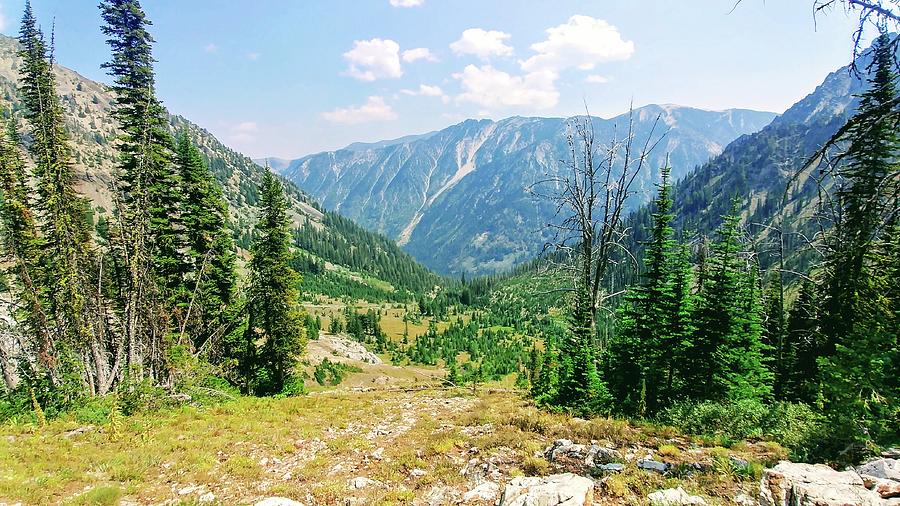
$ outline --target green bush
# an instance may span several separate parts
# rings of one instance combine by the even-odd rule
[[[332,362],[325,357],[316,367],[313,374],[314,378],[319,385],[326,385],[335,386],[342,382],[348,372],[360,372],[363,370],[358,367],[347,364],[336,362]]]
[[[823,418],[810,407],[804,404],[780,402],[769,405],[756,401],[746,400],[726,404],[708,401],[697,403],[677,403],[663,412],[658,419],[661,423],[674,426],[686,433],[704,436],[726,445],[729,441],[748,439],[772,439],[792,451],[792,456],[797,459],[807,459],[812,455],[811,450],[826,436]]]

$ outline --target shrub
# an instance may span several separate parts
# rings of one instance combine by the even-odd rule
[[[808,459],[813,455],[811,450],[826,437],[823,418],[808,405],[783,402],[767,405],[757,401],[746,400],[727,404],[707,401],[699,403],[678,403],[663,412],[660,418],[662,422],[675,426],[687,433],[705,436],[706,440],[727,446],[735,440],[771,438],[792,451],[792,456],[797,459]]]

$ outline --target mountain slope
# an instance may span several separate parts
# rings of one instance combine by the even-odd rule
[[[332,209],[394,239],[415,257],[435,270],[450,273],[482,273],[503,270],[535,256],[548,238],[542,228],[554,214],[552,203],[535,201],[524,189],[557,170],[566,152],[566,120],[562,118],[532,118],[514,117],[499,121],[469,120],[431,134],[370,145],[355,144],[341,150],[316,154],[295,160],[278,171]],[[657,134],[668,129],[667,137],[651,158],[648,171],[637,181],[643,202],[650,193],[654,174],[668,153],[676,178],[721,152],[724,145],[743,134],[755,131],[771,121],[775,114],[744,110],[715,112],[668,105],[651,105],[634,110],[638,139],[645,137],[658,116],[662,119]],[[627,114],[609,120],[594,118],[598,141],[611,141],[618,127],[620,137],[627,124]]]
[[[113,208],[109,186],[113,179],[117,156],[115,148],[116,124],[111,115],[114,103],[112,95],[103,84],[92,81],[67,68],[57,65],[54,70],[70,137],[75,169],[79,179],[78,190],[90,199],[95,220],[111,217]],[[380,279],[379,286],[419,291],[440,282],[440,278],[417,263],[390,241],[346,222],[340,227],[327,226],[337,220],[327,215],[315,201],[288,181],[285,187],[290,203],[295,228],[315,227],[322,236],[366,252],[369,257],[398,267],[391,271],[381,270],[388,279]],[[238,246],[244,250],[250,246],[252,228],[256,220],[257,187],[265,170],[247,157],[228,148],[207,131],[180,116],[170,115],[170,125],[173,133],[186,128],[207,160],[211,171],[222,187],[230,209],[231,223]],[[17,94],[20,60],[17,56],[18,44],[15,39],[0,35],[0,94],[3,98],[3,107],[16,112],[21,106]],[[348,262],[329,255],[330,251],[308,248],[308,253],[323,261],[330,271],[345,273],[355,279],[365,279],[370,274],[347,271],[353,267]],[[24,124],[20,124],[20,131],[25,131]]]

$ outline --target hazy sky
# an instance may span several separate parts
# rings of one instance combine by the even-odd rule
[[[710,109],[739,107],[780,112],[813,89],[830,72],[850,61],[853,20],[840,11],[813,19],[812,0],[745,0],[731,13],[734,0],[565,0],[543,1],[515,0],[144,0],[156,44],[158,94],[168,108],[205,127],[230,146],[253,157],[269,156],[292,157],[343,146],[353,141],[373,141],[436,130],[470,117],[501,118],[514,115],[565,116],[580,113],[586,101],[594,115],[609,116],[626,111],[628,104],[671,103]],[[46,31],[55,19],[58,62],[96,80],[108,81],[99,65],[109,57],[99,26],[98,0],[32,0],[34,10]],[[24,0],[0,0],[0,32],[16,34]]]

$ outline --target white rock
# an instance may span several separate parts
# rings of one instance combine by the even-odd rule
[[[869,462],[859,467],[857,471],[861,474],[872,476],[878,478],[897,481],[900,481],[900,460],[888,458],[881,458]]]
[[[682,487],[671,489],[667,489],[654,492],[648,495],[648,499],[651,505],[656,506],[673,506],[696,505],[706,505],[706,501],[701,497],[688,494]]]
[[[265,498],[255,503],[255,506],[304,506],[303,503],[288,498],[280,497],[268,497],[270,498]]]
[[[500,501],[500,506],[581,506],[592,503],[594,483],[591,479],[568,473],[544,477],[516,477],[506,486]]]
[[[215,495],[211,492],[207,492],[199,497],[198,500],[199,503],[210,503],[215,501]]]
[[[481,501],[492,501],[496,498],[500,491],[499,484],[489,481],[485,481],[463,495],[463,502],[470,502],[478,500]]]
[[[371,486],[379,486],[383,484],[379,481],[360,476],[350,480],[349,482],[349,486],[354,489],[362,489]]]
[[[734,499],[733,501],[740,506],[757,506],[758,504],[757,500],[750,496],[744,493],[739,493]]]
[[[840,472],[821,464],[816,465],[795,463],[783,461],[773,468],[765,471],[760,484],[759,505],[764,506],[880,506],[890,504],[877,493],[865,488],[863,480],[856,472],[850,471]]]
[[[413,468],[409,473],[412,477],[416,478],[420,478],[425,476],[427,473],[425,470],[417,468]]]

